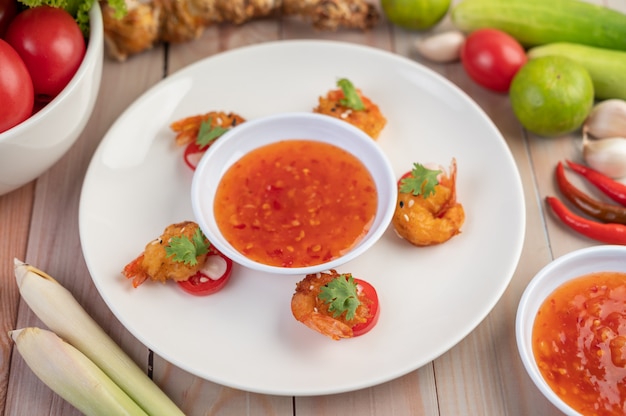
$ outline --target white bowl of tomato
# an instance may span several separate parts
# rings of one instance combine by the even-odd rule
[[[0,109],[0,195],[10,192],[34,180],[50,168],[67,152],[80,136],[92,113],[100,86],[103,62],[103,27],[101,10],[96,0],[89,11],[88,39],[82,38],[84,43],[83,55],[69,80],[56,79],[47,85],[37,84],[36,78],[39,74],[29,74],[30,82],[19,69],[13,81],[5,83],[0,79],[0,96],[12,104],[8,106],[3,103]],[[20,49],[8,41],[10,36],[13,42],[20,42],[25,34],[34,34],[34,30],[29,28],[30,21],[23,23],[25,28],[11,32],[12,23],[30,8],[17,13],[0,40],[0,66],[5,70],[11,62],[15,62],[13,53]],[[61,26],[55,23],[58,13],[45,23],[49,39],[53,36],[54,30]],[[40,62],[33,64],[37,71],[46,71],[45,65]],[[75,56],[82,53],[77,49],[67,53]],[[56,74],[63,72],[54,66],[51,71]],[[41,88],[43,93],[37,95],[36,88]],[[29,99],[31,93],[32,104],[24,101]],[[10,91],[11,86],[18,92]],[[50,61],[50,66],[58,65]],[[23,111],[16,115],[14,111]],[[64,57],[62,61],[71,60]]]
[[[276,274],[305,275],[335,268],[365,253],[384,233],[391,221],[397,197],[396,178],[390,163],[377,143],[361,130],[340,119],[314,113],[294,112],[277,114],[247,121],[227,131],[210,147],[197,166],[193,178],[191,195],[193,211],[197,222],[209,240],[222,253],[244,267]]]
[[[555,259],[538,272],[529,284],[521,297],[516,318],[516,333],[518,349],[524,366],[531,379],[544,396],[561,411],[568,415],[594,414],[601,415],[622,414],[626,406],[624,391],[624,378],[626,374],[626,246],[604,245],[577,250]]]

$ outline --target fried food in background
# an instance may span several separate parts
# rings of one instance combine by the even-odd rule
[[[103,17],[105,43],[108,55],[119,61],[124,61],[130,56],[146,50],[161,42],[180,43],[198,38],[207,26],[222,23],[242,24],[253,19],[265,18],[282,15],[298,16],[311,22],[314,28],[321,30],[335,30],[341,27],[364,30],[370,29],[376,25],[380,17],[377,7],[364,0],[150,0],[144,1],[126,0],[128,13],[121,19],[115,18],[115,11],[104,1],[100,1]]]

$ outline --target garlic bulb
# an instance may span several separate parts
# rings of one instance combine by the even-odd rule
[[[465,36],[462,32],[454,30],[441,33],[426,37],[420,38],[415,42],[415,47],[420,54],[433,62],[444,63],[456,61],[460,58],[461,47],[465,41]]]
[[[610,137],[622,137],[626,138],[626,101],[619,99],[610,99],[601,102],[595,105],[585,122],[584,127],[591,136],[602,139]]]
[[[587,165],[596,170],[612,178],[622,178],[626,177],[626,138],[622,137],[611,137],[599,139],[590,139],[587,135],[585,130],[583,130],[583,157]]]

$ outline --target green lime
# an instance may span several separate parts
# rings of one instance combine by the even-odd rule
[[[381,5],[384,13],[389,21],[394,24],[401,27],[412,30],[422,30],[431,28],[441,21],[446,14],[450,6],[451,0],[381,0]]]
[[[517,118],[526,129],[536,134],[549,137],[566,134],[579,128],[587,117],[592,108],[594,101],[594,89],[589,73],[584,67],[568,58],[559,56],[545,56],[528,61],[518,72],[513,79],[509,92],[512,108]]]

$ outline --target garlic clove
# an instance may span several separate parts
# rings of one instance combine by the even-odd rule
[[[583,130],[583,157],[587,165],[595,170],[615,179],[626,178],[626,138],[622,137],[611,137],[593,140],[588,138]]]
[[[465,36],[461,31],[451,30],[453,31],[442,32],[431,36],[418,38],[415,43],[416,50],[424,57],[434,62],[443,63],[453,62],[459,60],[462,46],[465,41]]]
[[[584,123],[584,127],[591,136],[601,139],[612,137],[626,137],[626,101],[619,99],[608,99],[595,105]]]

